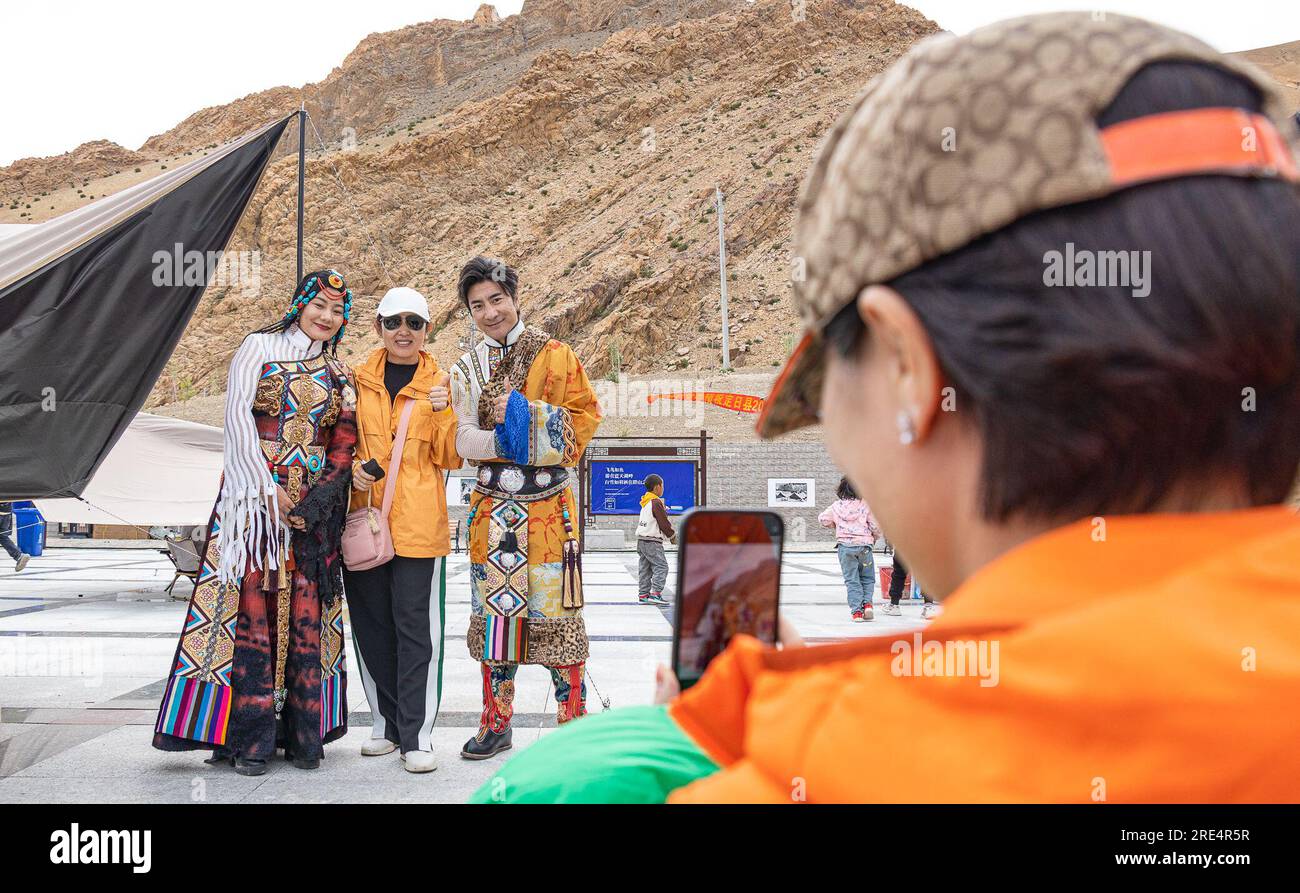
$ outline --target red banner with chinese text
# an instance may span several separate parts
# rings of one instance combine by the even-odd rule
[[[678,393],[669,393],[651,394],[647,396],[647,403],[652,403],[657,398],[680,400],[688,402],[701,402],[722,408],[747,413],[760,413],[764,404],[764,398],[744,394],[713,392],[680,392]]]

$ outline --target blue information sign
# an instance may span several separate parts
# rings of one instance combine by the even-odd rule
[[[591,491],[589,513],[593,515],[638,515],[641,510],[641,497],[645,492],[644,479],[653,472],[664,479],[664,501],[669,514],[679,514],[695,506],[695,475],[696,463],[688,461],[625,461],[592,459],[590,463],[591,477]]]

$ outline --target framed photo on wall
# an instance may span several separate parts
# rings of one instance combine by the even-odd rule
[[[810,508],[816,506],[815,493],[815,479],[768,478],[768,506],[791,508],[803,507]]]

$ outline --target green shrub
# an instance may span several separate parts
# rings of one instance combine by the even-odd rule
[[[607,380],[614,382],[618,381],[621,370],[621,351],[617,344],[610,344],[609,349],[610,371],[607,375]]]

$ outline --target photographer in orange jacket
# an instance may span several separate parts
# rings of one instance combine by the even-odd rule
[[[945,613],[922,633],[776,651],[739,636],[684,695],[661,675],[667,706],[620,708],[544,738],[505,767],[475,798],[507,801],[774,802],[1298,802],[1300,712],[1300,518],[1283,505],[1300,463],[1300,202],[1295,123],[1267,77],[1184,34],[1127,16],[1057,13],[1006,21],[962,35],[930,36],[866,86],[824,140],[800,198],[793,254],[807,265],[793,292],[807,332],[768,399],[758,429],[766,438],[821,420],[832,460],[846,472],[927,592],[944,601]],[[908,754],[879,773],[861,771],[862,744],[888,728]]]

